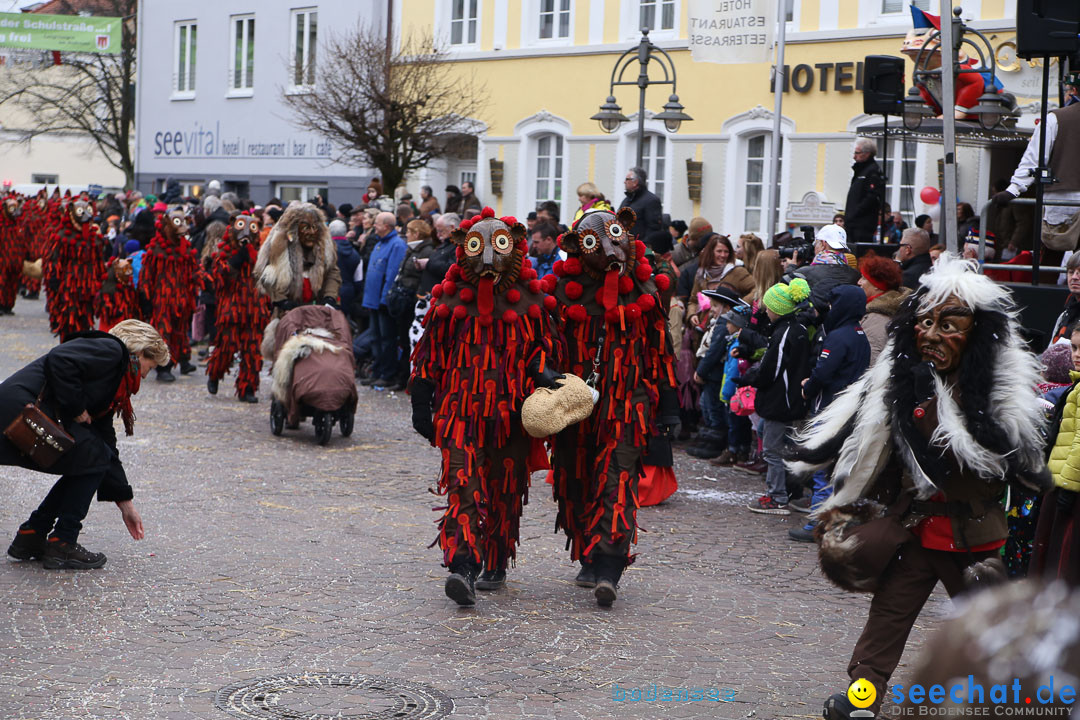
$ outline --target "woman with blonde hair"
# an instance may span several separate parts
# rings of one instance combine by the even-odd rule
[[[606,199],[595,184],[591,182],[586,182],[579,185],[576,192],[580,203],[580,208],[575,212],[574,221],[575,222],[588,211],[597,210],[605,210],[613,213],[613,207]]]
[[[753,274],[754,290],[743,298],[752,305],[754,311],[756,312],[767,290],[782,280],[783,274],[783,267],[778,251],[771,249],[763,250],[757,254]]]
[[[88,551],[76,542],[95,492],[99,500],[116,502],[129,533],[137,541],[145,536],[141,519],[132,502],[133,493],[118,455],[113,417],[121,416],[127,434],[132,436],[135,417],[131,401],[151,368],[170,363],[169,350],[158,332],[149,324],[136,320],[124,320],[107,332],[93,331],[76,334],[6,379],[0,386],[0,426],[7,427],[19,418],[25,405],[36,403],[41,411],[63,425],[75,444],[47,467],[43,467],[4,436],[0,438],[0,465],[18,466],[61,476],[29,519],[21,525],[7,553],[16,560],[42,559],[45,569],[76,569],[99,568],[107,562],[104,554]]]
[[[756,257],[764,248],[763,242],[755,233],[744,233],[738,238],[735,248],[735,257],[742,262],[744,267],[752,274],[754,270]]]

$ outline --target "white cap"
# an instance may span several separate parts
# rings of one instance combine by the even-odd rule
[[[208,190],[220,190],[221,186],[220,181],[215,179],[208,182]]]
[[[821,228],[816,234],[815,238],[826,244],[830,248],[834,250],[848,250],[846,231],[838,225],[834,224],[829,224]]]

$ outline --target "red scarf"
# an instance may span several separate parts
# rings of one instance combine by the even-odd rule
[[[122,417],[126,435],[133,435],[135,416],[131,402],[131,396],[138,393],[141,382],[141,377],[139,359],[131,353],[129,367],[120,382],[109,411]]]

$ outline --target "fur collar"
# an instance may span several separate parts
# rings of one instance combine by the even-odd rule
[[[877,313],[891,317],[898,312],[903,302],[911,293],[910,289],[904,288],[887,291],[882,294],[866,304],[866,313]]]
[[[298,301],[302,296],[304,273],[304,249],[296,236],[296,229],[300,221],[313,212],[320,219],[322,214],[309,203],[291,205],[274,227],[266,241],[260,248],[253,274],[261,290],[272,297],[282,297]],[[327,271],[336,261],[336,247],[327,227],[321,220],[315,224],[320,230],[320,235],[312,249],[315,263],[307,270],[313,293],[318,297]]]

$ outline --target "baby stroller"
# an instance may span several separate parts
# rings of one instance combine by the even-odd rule
[[[333,426],[337,424],[343,437],[348,437],[353,429],[357,397],[351,332],[347,319],[341,311],[324,305],[308,305],[295,308],[284,315],[278,323],[274,336],[274,358],[272,376],[271,430],[274,435],[281,435],[285,426],[295,430],[303,419],[312,418],[319,445],[326,445],[331,438]]]

